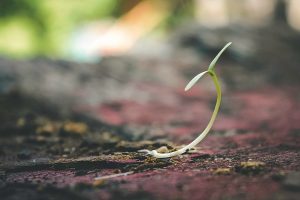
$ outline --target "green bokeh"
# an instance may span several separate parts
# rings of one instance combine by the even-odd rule
[[[111,16],[115,9],[118,2],[118,0],[74,0],[70,1],[54,0],[46,0],[42,1],[36,0],[1,0],[0,5],[0,54],[15,57],[26,57],[30,56],[43,55],[61,57],[64,55],[64,48],[67,43],[71,33],[75,28],[81,24]]]

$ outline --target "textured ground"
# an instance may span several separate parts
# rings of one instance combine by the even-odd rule
[[[300,148],[299,101],[276,89],[268,88],[261,91],[250,91],[227,94],[222,106],[222,111],[212,132],[195,152],[178,157],[159,160],[136,153],[141,148],[155,149],[161,146],[167,146],[170,150],[185,141],[191,140],[207,121],[213,104],[213,98],[205,98],[199,93],[184,94],[177,91],[171,91],[178,99],[178,105],[148,104],[141,104],[134,102],[113,102],[99,106],[95,111],[105,124],[78,115],[70,118],[60,118],[47,109],[43,110],[30,99],[24,99],[16,94],[0,98],[2,102],[9,102],[17,110],[10,120],[5,120],[1,127],[1,151],[0,195],[6,199],[36,199],[41,196],[46,199],[166,199],[298,199],[300,187]],[[137,131],[139,124],[143,128],[142,132],[151,140],[131,140],[130,130]],[[121,129],[126,125],[136,127],[126,130]],[[121,126],[111,126],[106,124],[123,125]]]
[[[99,66],[85,66],[59,61],[18,61],[0,60],[1,71],[0,120],[0,193],[1,199],[174,199],[298,199],[300,192],[300,100],[298,85],[274,85],[261,79],[255,79],[255,73],[249,75],[251,80],[238,70],[237,66],[229,69],[231,63],[224,61],[218,67],[222,82],[224,92],[221,110],[210,134],[196,149],[188,154],[168,159],[156,159],[136,152],[141,149],[155,149],[164,146],[170,151],[192,140],[206,125],[210,117],[215,101],[215,92],[209,79],[203,80],[188,93],[183,92],[184,85],[188,79],[201,71],[197,65],[176,61],[141,60],[135,61],[112,59],[104,62]],[[232,82],[231,76],[242,78]]]

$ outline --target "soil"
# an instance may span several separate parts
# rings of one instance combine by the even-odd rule
[[[208,137],[192,151],[184,155],[167,159],[157,159],[137,152],[142,149],[162,149],[171,151],[192,140],[206,125],[214,105],[215,98],[213,89],[205,89],[209,84],[199,84],[190,92],[186,93],[181,90],[186,77],[172,68],[166,68],[178,76],[172,77],[181,84],[172,86],[167,82],[150,79],[143,82],[138,78],[134,81],[130,78],[121,80],[120,85],[114,86],[116,94],[121,94],[119,87],[122,83],[127,92],[137,91],[136,95],[125,96],[111,95],[110,99],[97,98],[94,102],[80,101],[84,98],[80,95],[76,102],[72,101],[63,102],[63,98],[57,103],[52,99],[46,100],[47,95],[72,98],[72,89],[70,93],[59,94],[50,92],[41,97],[29,90],[16,86],[0,94],[0,120],[0,193],[1,199],[74,199],[232,199],[298,199],[300,190],[300,104],[297,86],[274,86],[266,84],[258,88],[243,90],[229,90],[225,84],[221,111]],[[43,61],[56,67],[74,64],[49,61]],[[147,68],[146,73],[151,72],[156,75],[160,68]],[[29,66],[40,66],[40,62],[29,62]],[[102,88],[100,94],[112,94],[111,87],[107,93]],[[120,72],[120,77],[124,77],[124,73]],[[105,83],[111,79],[106,77]],[[16,66],[22,63],[14,62]],[[145,75],[138,73],[137,77]],[[69,68],[70,74],[73,68]],[[112,63],[116,64],[113,58]]]

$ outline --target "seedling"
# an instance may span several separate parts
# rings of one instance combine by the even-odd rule
[[[217,116],[219,109],[221,101],[221,98],[222,94],[220,85],[215,71],[215,67],[216,63],[221,55],[231,44],[229,41],[217,55],[210,64],[207,71],[205,71],[197,75],[189,82],[185,88],[185,91],[189,90],[193,86],[194,86],[197,81],[207,74],[211,77],[214,83],[216,90],[217,94],[217,98],[214,110],[210,120],[207,126],[199,136],[193,141],[189,144],[180,149],[173,152],[167,153],[160,153],[155,150],[150,150],[142,149],[144,150],[139,150],[139,152],[143,152],[149,155],[151,155],[157,158],[166,158],[180,155],[189,151],[193,148],[200,142],[202,141],[209,132]]]

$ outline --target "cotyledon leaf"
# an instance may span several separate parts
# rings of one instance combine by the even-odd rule
[[[217,62],[219,58],[222,54],[232,43],[233,42],[230,42],[226,44],[223,48],[217,55],[210,64],[208,70],[209,71],[214,71],[214,66],[215,68],[216,62]]]
[[[196,82],[207,73],[210,73],[207,71],[205,71],[197,75],[189,82],[185,88],[185,91],[189,90],[193,85],[195,85]]]

